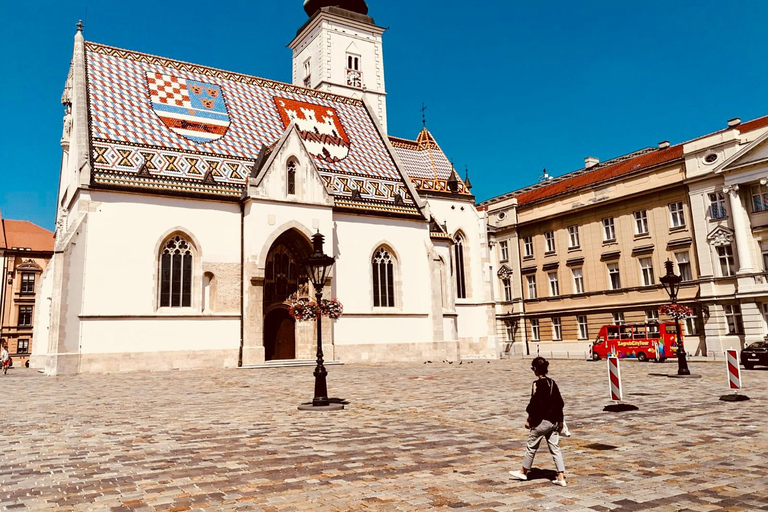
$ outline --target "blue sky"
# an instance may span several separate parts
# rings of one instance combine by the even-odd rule
[[[384,52],[390,134],[414,139],[421,127],[421,104],[426,103],[427,125],[459,171],[467,165],[478,201],[536,182],[543,167],[556,176],[582,167],[585,155],[607,159],[666,140],[676,143],[721,129],[732,116],[746,120],[768,114],[768,67],[761,63],[768,47],[765,31],[768,2],[757,0],[735,2],[697,1],[489,1],[485,2],[369,0],[370,14],[384,28]],[[139,0],[118,2],[44,1],[3,3],[0,45],[7,72],[0,153],[0,208],[4,218],[25,219],[53,229],[61,150],[59,143],[63,110],[59,101],[70,62],[76,20],[83,18],[87,40],[282,81],[290,81],[291,53],[286,46],[306,19],[301,0],[206,2],[191,0],[182,3]]]

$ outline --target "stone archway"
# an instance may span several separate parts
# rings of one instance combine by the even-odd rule
[[[263,341],[265,360],[292,359],[296,358],[296,324],[293,318],[289,316],[286,302],[293,297],[302,296],[308,293],[307,276],[301,263],[311,252],[311,244],[299,233],[292,229],[280,235],[271,246],[266,258],[263,285]]]

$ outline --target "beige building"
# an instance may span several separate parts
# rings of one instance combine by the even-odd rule
[[[26,366],[33,344],[33,329],[35,314],[35,303],[40,275],[46,267],[53,254],[53,233],[27,221],[2,219],[0,214],[0,269],[2,269],[2,286],[0,286],[0,337],[6,340],[15,367]]]
[[[586,158],[585,168],[555,179],[546,179],[534,186],[484,202],[495,242],[494,255],[497,261],[497,333],[508,340],[506,350],[518,353],[563,353],[575,357],[587,356],[591,342],[603,325],[619,323],[653,323],[659,321],[658,306],[669,300],[658,279],[662,274],[667,258],[676,263],[675,268],[685,279],[678,298],[697,310],[698,276],[688,195],[684,184],[685,172],[682,145],[672,146],[665,142],[657,148],[649,148],[602,163]],[[697,315],[685,325],[689,350],[694,349],[702,329]]]
[[[660,282],[666,259],[674,262],[674,272],[684,277],[678,301],[691,307],[695,314],[683,322],[686,351],[697,355],[720,354],[726,349],[768,337],[768,166],[768,116],[744,123],[734,118],[723,130],[671,147],[668,141],[603,163],[589,156],[580,170],[555,178],[545,177],[537,184],[487,200],[479,206],[487,212],[495,280],[497,335],[506,342],[501,350],[511,353],[534,353],[587,356],[590,344],[603,325],[663,322],[657,308],[669,299]]]

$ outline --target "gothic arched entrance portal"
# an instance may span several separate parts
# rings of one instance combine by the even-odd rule
[[[289,230],[278,237],[271,247],[266,260],[265,267],[263,311],[265,360],[294,359],[296,355],[295,321],[288,312],[287,301],[298,296],[306,295],[308,288],[306,274],[300,262],[311,254],[311,247],[308,241],[295,230]]]

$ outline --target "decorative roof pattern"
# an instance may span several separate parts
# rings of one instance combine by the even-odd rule
[[[418,190],[452,193],[447,184],[452,174],[457,180],[459,186],[457,193],[463,195],[472,195],[455,171],[452,165],[429,131],[424,127],[415,141],[390,136],[389,139],[403,165],[404,169]]]
[[[415,204],[395,163],[362,101],[304,88],[86,42],[90,119],[95,183],[107,186],[127,186],[167,191],[164,187],[151,186],[152,178],[162,177],[165,184],[173,182],[179,191],[231,197],[235,189],[243,189],[262,146],[269,146],[278,140],[291,122],[295,122],[315,165],[320,171],[334,196],[350,196],[359,181],[365,185],[358,189],[361,200],[400,202],[415,208]],[[351,182],[352,186],[343,186],[352,178],[361,178]],[[132,174],[142,178],[130,179]]]

